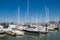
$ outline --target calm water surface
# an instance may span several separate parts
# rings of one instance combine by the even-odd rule
[[[5,35],[1,36],[0,34],[0,40],[60,40],[60,32],[51,32],[47,34],[34,35],[35,34],[27,34],[27,33],[23,36],[13,36],[7,35],[3,36]]]

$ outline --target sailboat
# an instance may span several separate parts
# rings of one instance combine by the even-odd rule
[[[19,29],[19,17],[20,7],[18,7],[18,22],[16,26],[16,29],[13,30],[13,34],[14,33],[17,35],[24,35],[24,32],[20,30],[17,30],[18,27]]]
[[[26,26],[28,27],[24,29],[25,32],[34,33],[35,34],[39,34],[40,33],[38,29],[38,27],[34,27],[30,25],[30,24]],[[28,14],[29,12],[29,2],[28,0],[27,12]],[[29,23],[29,19],[28,18],[28,23]]]
[[[55,19],[57,22],[55,24],[55,30],[59,30],[59,25],[58,20],[59,20],[56,16]]]
[[[48,8],[45,6],[46,17],[46,21],[47,25],[48,25],[47,30],[54,30],[54,25],[49,23],[49,8]]]
[[[20,8],[18,6],[18,20],[17,25],[13,23],[9,24],[8,32],[7,33],[15,36],[16,35],[24,35],[24,32],[21,31],[16,28],[19,28],[19,14]]]
[[[48,18],[46,18],[46,23],[43,24],[39,26],[39,30],[41,34],[45,34],[48,33],[47,27],[49,26],[47,24]],[[48,9],[47,10],[45,6],[46,17],[47,17],[47,13]]]
[[[40,25],[39,28],[40,33],[43,34],[47,34],[48,32],[47,28],[47,24],[43,24],[45,25]]]

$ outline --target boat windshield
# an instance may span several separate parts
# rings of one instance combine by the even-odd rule
[[[8,28],[10,26],[4,25],[3,28]]]
[[[12,30],[15,30],[17,28],[12,28]]]

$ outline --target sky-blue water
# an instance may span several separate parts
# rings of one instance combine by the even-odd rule
[[[51,21],[55,20],[53,21],[58,20],[60,20],[60,0],[29,0],[29,10],[30,21],[34,22],[34,21],[36,18],[36,12],[37,14],[37,20],[38,18],[40,19],[38,20],[42,19],[40,20],[45,21],[46,17],[45,9],[45,5],[48,9],[49,7],[49,20]],[[20,8],[20,21],[24,22],[25,20],[25,16],[27,12],[27,2],[28,0],[0,0],[0,22],[5,21],[7,18],[8,21],[12,21],[16,22],[17,20],[17,12],[19,6]],[[41,17],[40,18],[39,17],[40,15]],[[32,16],[33,16],[33,17],[32,18]]]

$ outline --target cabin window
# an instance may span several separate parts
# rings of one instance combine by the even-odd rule
[[[8,28],[8,26],[6,25],[4,25],[3,28]]]

